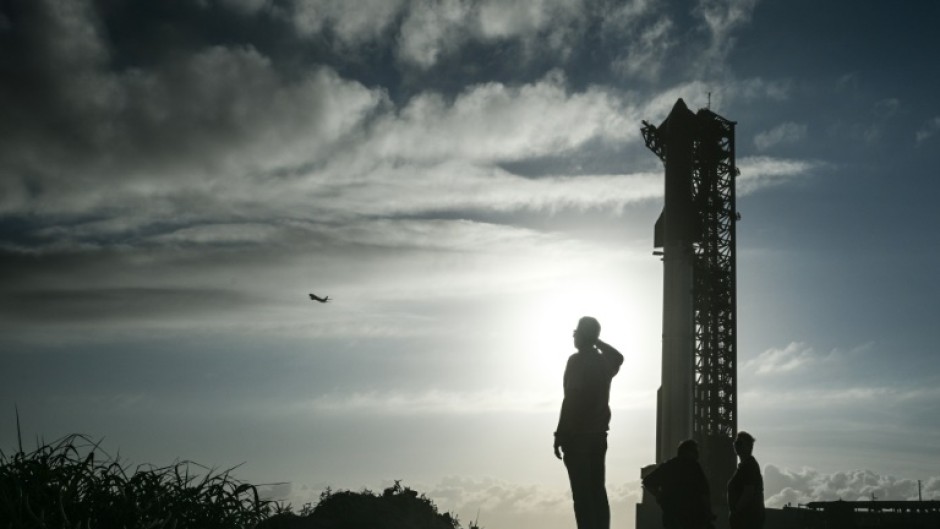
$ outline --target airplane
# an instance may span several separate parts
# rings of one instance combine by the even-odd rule
[[[325,303],[329,301],[330,299],[328,295],[325,297],[321,298],[312,293],[309,294],[311,300],[313,300],[317,301],[321,303]]]

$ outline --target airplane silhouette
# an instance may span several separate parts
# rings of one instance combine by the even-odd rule
[[[311,300],[313,300],[317,301],[321,303],[325,303],[329,301],[330,299],[328,295],[322,298],[315,295],[316,294],[310,293],[309,295]]]

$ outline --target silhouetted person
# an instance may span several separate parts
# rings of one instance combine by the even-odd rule
[[[763,482],[759,465],[752,454],[755,440],[748,432],[739,431],[734,441],[734,449],[740,460],[736,470],[727,486],[727,496],[730,513],[730,529],[759,529],[763,526],[765,514],[763,494]]]
[[[605,459],[610,418],[609,397],[611,381],[623,362],[623,356],[614,348],[599,339],[600,325],[594,317],[582,317],[572,336],[577,352],[569,357],[564,374],[564,396],[554,443],[555,456],[564,460],[570,480],[576,520],[579,529],[610,529],[610,513],[605,484]]]
[[[662,509],[663,517],[663,524],[666,529],[703,529],[711,525],[715,515],[711,512],[708,481],[698,461],[699,457],[698,445],[694,440],[688,439],[679,444],[677,456],[661,464],[642,480],[643,487],[654,496]]]

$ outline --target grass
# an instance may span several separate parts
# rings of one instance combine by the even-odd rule
[[[139,529],[177,529],[188,528],[211,529],[247,529],[285,509],[280,503],[260,499],[256,486],[235,479],[229,470],[219,472],[185,460],[162,468],[143,464],[131,470],[118,459],[110,457],[86,436],[75,434],[39,447],[28,453],[21,448],[9,457],[0,450],[0,528]]]
[[[325,490],[316,506],[305,505],[297,515],[284,503],[261,499],[255,486],[238,480],[231,475],[232,469],[218,472],[190,461],[183,461],[167,466],[139,465],[133,469],[107,454],[86,435],[73,434],[25,453],[20,439],[18,451],[9,457],[0,449],[0,529],[327,529],[461,529],[457,516],[439,512],[432,501],[398,482],[381,493]],[[480,529],[474,521],[467,529]]]

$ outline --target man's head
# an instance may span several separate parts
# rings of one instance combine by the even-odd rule
[[[747,432],[743,431],[739,431],[736,436],[734,442],[734,448],[737,455],[744,456],[748,456],[752,455],[755,438]]]
[[[574,343],[575,347],[579,350],[583,350],[592,348],[598,340],[600,332],[600,324],[594,317],[586,316],[580,319],[576,328],[573,333]]]
[[[678,446],[678,456],[687,459],[695,460],[697,461],[699,457],[699,451],[697,443],[693,439],[688,439],[681,442]]]

